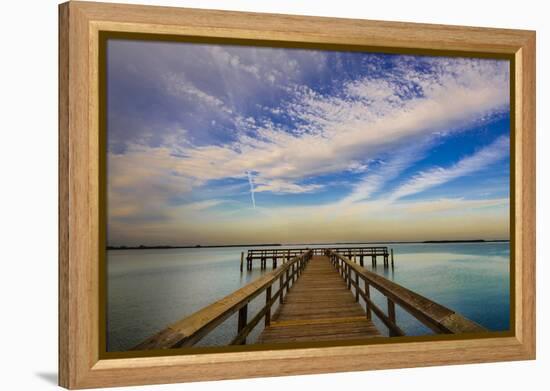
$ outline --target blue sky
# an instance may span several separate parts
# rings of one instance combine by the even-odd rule
[[[307,242],[458,239],[472,238],[507,239],[509,230],[510,122],[509,93],[509,62],[496,60],[396,55],[276,48],[117,40],[107,42],[108,131],[108,243],[113,245],[166,244],[302,243]]]

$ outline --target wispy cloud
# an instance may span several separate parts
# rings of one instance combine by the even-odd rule
[[[160,241],[164,243],[217,243],[241,243],[245,242],[264,243],[275,240],[287,243],[303,243],[309,241],[325,242],[357,240],[396,240],[396,237],[403,240],[450,239],[471,239],[472,237],[502,239],[508,237],[509,227],[508,214],[509,200],[505,198],[481,200],[469,200],[458,198],[444,198],[424,201],[397,201],[390,209],[385,202],[372,201],[353,203],[344,207],[335,205],[314,205],[283,207],[271,210],[265,210],[264,218],[259,218],[253,214],[242,214],[233,209],[222,211],[204,210],[191,225],[181,223],[182,219],[189,219],[192,215],[187,209],[179,208],[160,224],[154,221],[144,221],[138,225],[122,220],[115,220],[111,226],[113,230],[110,237],[114,243],[125,243],[136,244],[145,243],[154,244]],[[137,238],[146,238],[136,242]]]
[[[462,159],[455,164],[446,168],[438,167],[417,174],[410,180],[396,189],[389,197],[390,200],[395,200],[424,191],[430,188],[450,181],[455,179],[484,169],[508,156],[509,150],[509,138],[506,136],[501,136],[491,144],[483,148],[472,155]]]
[[[417,213],[422,215],[446,212],[457,211],[461,212],[470,211],[478,209],[498,207],[505,207],[509,206],[509,199],[507,198],[486,199],[466,200],[462,198],[444,198],[425,201],[406,202],[401,204],[397,204],[396,207],[401,210],[405,210],[409,214]]]
[[[186,80],[184,76],[173,73],[168,73],[163,76],[166,90],[171,94],[177,97],[182,97],[193,100],[198,100],[209,106],[219,109],[229,114],[233,113],[232,112],[221,99],[210,94],[198,88],[190,81]]]
[[[371,198],[376,193],[382,190],[385,184],[399,176],[403,171],[409,167],[423,156],[427,148],[432,144],[431,139],[425,141],[399,148],[393,152],[390,158],[379,162],[378,167],[372,169],[355,184],[352,191],[339,202],[343,204],[367,200]]]
[[[206,200],[193,202],[185,204],[180,207],[180,209],[185,209],[188,211],[202,211],[219,205],[225,202],[224,200],[210,199],[211,200]]]
[[[271,192],[277,194],[292,194],[307,193],[315,191],[322,188],[324,186],[317,184],[299,184],[288,181],[274,179],[270,180],[263,184],[258,184],[255,189],[256,192]]]

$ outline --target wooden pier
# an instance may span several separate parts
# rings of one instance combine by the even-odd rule
[[[287,262],[295,257],[305,253],[310,250],[306,248],[294,248],[282,249],[270,248],[268,249],[251,249],[247,251],[246,258],[244,252],[241,253],[240,271],[244,271],[244,263],[246,260],[246,270],[251,271],[253,268],[254,261],[259,261],[261,270],[267,269],[268,262],[270,261],[274,270],[279,264]],[[364,266],[364,262],[365,258],[370,258],[373,267],[377,267],[377,258],[382,257],[384,267],[390,267],[390,255],[391,257],[391,266],[394,267],[394,261],[393,248],[388,252],[388,247],[382,246],[374,247],[337,247],[332,250],[347,256],[350,260],[359,261],[360,266]],[[326,249],[320,248],[311,249],[315,255],[322,255]]]
[[[236,336],[228,343],[232,345],[246,344],[248,335],[263,322],[263,330],[255,343],[273,344],[299,342],[354,340],[402,336],[406,333],[399,327],[396,312],[396,306],[400,307],[437,334],[479,333],[487,330],[456,312],[366,269],[351,258],[362,253],[353,251],[346,253],[340,249],[314,248],[295,252],[277,268],[231,294],[160,331],[136,346],[132,350],[166,349],[192,346],[233,315],[237,316]],[[385,311],[370,298],[372,289],[384,296],[386,305]],[[256,313],[249,317],[249,302],[262,299],[263,307]],[[373,323],[373,316],[379,319],[386,329],[380,331]]]

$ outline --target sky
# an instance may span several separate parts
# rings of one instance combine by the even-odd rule
[[[509,239],[510,117],[509,62],[503,60],[418,56],[371,53],[110,39],[107,45],[107,237],[108,245],[194,245],[448,240],[453,239]]]

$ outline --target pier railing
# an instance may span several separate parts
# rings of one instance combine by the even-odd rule
[[[355,247],[335,248],[332,250],[347,257],[348,259],[353,260],[358,259],[361,266],[363,266],[365,257],[370,257],[371,259],[372,266],[377,266],[377,257],[380,256],[383,258],[383,263],[386,268],[390,265],[389,259],[390,253],[387,246],[377,246],[375,247]],[[394,264],[394,260],[393,249],[391,249],[391,265],[393,269]]]
[[[312,249],[306,248],[295,248],[291,249],[254,249],[248,250],[246,257],[246,270],[252,270],[254,260],[260,260],[260,266],[261,270],[265,270],[267,267],[267,261],[272,260],[272,269],[276,268],[279,260],[283,263],[288,262],[292,259],[305,253],[311,252],[314,255],[323,255],[324,250],[319,248]],[[243,271],[245,257],[242,251],[241,256],[240,271]]]
[[[436,333],[456,334],[461,333],[475,333],[487,331],[485,328],[455,312],[431,300],[401,286],[377,274],[367,270],[338,252],[327,248],[326,254],[347,284],[348,290],[354,288],[356,302],[361,297],[366,303],[367,318],[371,319],[373,312],[384,324],[388,328],[390,336],[401,336],[406,334],[397,324],[395,306],[398,305],[415,318]],[[387,312],[383,311],[371,298],[370,286],[385,296],[387,303]],[[363,281],[364,290],[361,286],[360,281]]]
[[[285,294],[300,276],[313,254],[313,250],[308,250],[294,257],[275,270],[266,274],[222,299],[169,326],[136,346],[132,350],[166,349],[193,346],[232,315],[238,312],[237,334],[233,339],[230,344],[234,345],[246,343],[246,338],[261,320],[265,318],[265,325],[269,326],[271,319],[271,308],[278,301],[282,303]],[[265,291],[265,304],[259,312],[254,315],[249,322],[248,317],[248,304],[255,298]],[[273,286],[278,280],[279,284],[277,291],[273,292]]]
[[[269,261],[272,261],[272,268],[275,269],[279,263],[285,263],[295,257],[303,254],[312,250],[313,255],[325,255],[326,248],[264,248],[260,249],[249,249],[245,257],[245,252],[241,252],[240,271],[243,271],[246,263],[246,270],[252,271],[254,259],[260,261],[260,269],[265,270]],[[393,267],[394,263],[393,248],[389,251],[387,246],[374,246],[367,247],[364,246],[360,247],[335,247],[333,250],[351,259],[358,259],[361,266],[363,266],[365,257],[370,258],[373,266],[377,266],[377,257],[382,257],[384,266],[386,267],[390,266],[390,253],[391,255],[391,266]]]

